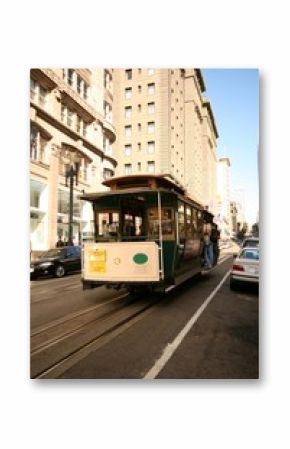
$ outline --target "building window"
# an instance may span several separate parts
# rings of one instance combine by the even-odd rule
[[[149,69],[148,70],[148,75],[153,75],[155,73],[155,69],[151,69],[153,68]]]
[[[69,109],[66,105],[62,104],[61,105],[61,121],[71,128],[74,129],[77,133],[82,135],[86,138],[87,132],[88,124],[77,114],[73,111]]]
[[[141,129],[141,125],[142,124],[138,123],[138,130],[140,133]]]
[[[132,146],[130,145],[125,145],[125,154],[126,156],[130,156],[132,152]]]
[[[71,112],[71,110],[67,108],[67,124],[69,127],[73,127],[73,122],[74,114],[72,110]]]
[[[88,86],[84,81],[83,88],[83,98],[86,100],[88,96]]]
[[[62,105],[61,103],[61,121],[63,122],[65,121],[66,113],[66,108],[63,103]]]
[[[151,114],[155,113],[155,103],[153,102],[149,103],[148,104],[148,113]]]
[[[58,213],[61,214],[65,214],[65,215],[69,213],[69,192],[61,189],[58,189]],[[73,213],[74,217],[79,218],[80,218],[80,214],[81,206],[80,201],[77,197],[77,193],[73,198]]]
[[[37,141],[38,131],[33,127],[31,127],[30,140],[30,159],[35,160],[37,160]]]
[[[30,207],[32,207],[36,209],[41,209],[43,206],[42,195],[45,190],[45,185],[37,181],[31,180],[30,185]]]
[[[103,150],[106,155],[112,155],[112,147],[110,145],[110,140],[105,136],[103,136]]]
[[[77,91],[80,95],[81,94],[82,88],[82,79],[78,74],[77,77]]]
[[[150,173],[155,173],[155,162],[153,161],[148,161],[147,164],[147,172]]]
[[[142,73],[142,69],[140,67],[138,70],[138,74],[141,74]]]
[[[141,104],[138,104],[138,112],[141,112]]]
[[[36,82],[32,79],[30,79],[30,97],[32,101],[36,100],[37,92],[37,88],[38,86]]]
[[[111,121],[112,121],[112,108],[110,104],[108,102],[104,101],[103,105],[104,113],[106,120]]]
[[[136,144],[138,145],[138,151],[141,151],[141,143]]]
[[[81,133],[82,126],[82,122],[81,118],[77,115],[76,129],[78,133]]]
[[[83,137],[87,137],[88,132],[87,134],[88,127],[87,123],[83,122],[83,134],[82,132],[83,136]]]
[[[48,90],[44,88],[31,78],[30,83],[30,96],[31,100],[37,102],[42,108],[46,108],[47,106],[48,92]]]
[[[67,79],[69,84],[77,91],[79,95],[85,99],[87,99],[88,93],[88,85],[80,75],[76,73],[74,73],[74,70],[70,69],[68,71],[68,75]]]
[[[47,144],[48,142],[46,138],[44,138],[40,133],[39,138],[39,156],[38,154],[39,159],[41,162],[45,162],[46,160],[46,152]]]
[[[138,93],[141,93],[142,91],[142,86],[140,85],[138,85]]]
[[[125,98],[127,99],[131,99],[132,95],[132,88],[126,88],[125,91]]]
[[[36,181],[32,180],[30,182],[30,238],[31,244],[34,250],[45,250],[45,223],[47,215],[48,201],[47,190],[48,190],[46,185]]]
[[[132,69],[127,69],[126,71],[125,69],[126,80],[132,80]]]
[[[127,137],[131,137],[132,133],[132,126],[130,125],[126,126],[125,127],[125,136]]]
[[[113,172],[112,170],[108,168],[104,168],[103,171],[103,178],[106,179],[111,178],[113,176]]]
[[[151,95],[155,94],[155,83],[149,83],[148,86],[148,94]]]
[[[79,172],[79,177],[81,181],[87,182],[88,180],[88,165],[89,165],[87,160],[82,159],[81,162]]]
[[[125,107],[125,117],[127,118],[131,118],[132,114],[132,107],[128,106],[129,107]]]
[[[155,132],[155,122],[148,122],[147,132],[150,133],[150,134]]]
[[[138,171],[141,171],[141,162],[139,162],[138,161],[137,166]]]
[[[40,162],[45,163],[47,162],[47,155],[48,139],[42,135],[38,129],[32,126],[31,128],[30,135],[30,158],[31,160]]]
[[[148,153],[150,153],[151,154],[155,152],[155,142],[153,141],[149,141],[147,144],[147,149]]]
[[[111,73],[106,70],[104,70],[104,83],[103,83],[105,88],[109,90],[111,89],[112,80],[112,76]]]
[[[73,69],[68,69],[67,74],[67,80],[68,84],[72,86],[73,85],[74,71]]]
[[[130,164],[125,164],[124,167],[124,174],[126,175],[130,175],[132,172],[132,165]]]

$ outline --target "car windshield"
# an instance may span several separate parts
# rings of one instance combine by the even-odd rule
[[[257,240],[247,240],[245,241],[243,246],[246,247],[258,247],[259,245],[259,241]]]
[[[246,249],[242,251],[239,257],[240,259],[244,259],[259,260],[259,251],[254,249]]]
[[[63,249],[52,249],[47,251],[46,251],[39,256],[40,259],[51,258],[59,256],[65,253],[65,250]]]

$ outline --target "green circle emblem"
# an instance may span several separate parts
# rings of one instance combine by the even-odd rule
[[[138,253],[133,256],[133,261],[137,264],[145,264],[148,260],[148,256],[146,254],[142,253]]]

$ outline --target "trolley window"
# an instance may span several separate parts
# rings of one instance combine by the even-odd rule
[[[105,212],[98,212],[96,215],[96,223],[97,237],[102,238],[110,239],[114,239],[118,236],[119,232],[119,212],[115,211],[109,211]]]
[[[144,240],[147,236],[146,224],[145,215],[145,198],[140,198],[128,197],[122,199],[121,206],[121,215],[122,237],[128,242],[132,237],[134,241],[142,238]]]
[[[201,211],[199,209],[197,212],[197,232],[200,234],[202,234],[203,226],[203,216]]]
[[[186,206],[186,234],[187,238],[189,238],[193,236],[192,218],[192,208],[190,206]]]
[[[162,237],[166,240],[170,240],[174,239],[174,216],[172,208],[162,207],[161,210],[161,219]],[[159,216],[157,207],[153,207],[148,209],[148,214],[149,236],[150,238],[157,239],[159,238]]]
[[[134,215],[130,213],[125,213],[123,216],[123,229],[122,236],[125,237],[140,237],[145,235],[144,222],[143,217],[140,215]]]
[[[180,202],[179,201],[178,208],[178,226],[179,238],[182,240],[186,239],[185,238],[185,226],[184,207],[184,203]]]
[[[194,233],[198,231],[198,211],[194,208],[192,208],[192,221],[193,231]]]

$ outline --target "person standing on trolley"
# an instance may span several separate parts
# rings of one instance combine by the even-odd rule
[[[214,261],[213,248],[213,244],[208,233],[206,232],[204,235],[204,254],[205,266],[207,269],[211,269],[213,266]]]

